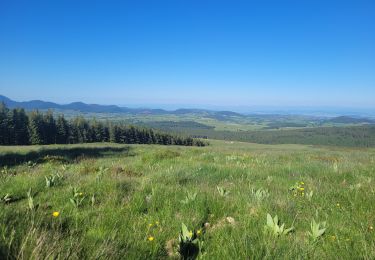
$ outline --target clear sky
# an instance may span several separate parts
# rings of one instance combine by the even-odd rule
[[[252,0],[242,1],[199,0],[101,1],[58,0],[36,1],[0,0],[0,93],[16,100],[42,99],[62,103],[81,101],[90,103],[126,105],[131,104],[179,104],[229,106],[322,106],[375,107],[375,0],[353,0],[325,1],[313,0],[283,1]]]

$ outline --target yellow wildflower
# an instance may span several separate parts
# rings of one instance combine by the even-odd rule
[[[338,207],[340,207],[340,204],[338,203],[335,205]]]
[[[152,240],[153,242],[155,238],[153,236],[149,236],[148,239],[148,241],[152,242]]]
[[[370,226],[369,229],[371,232],[373,230],[373,226]]]
[[[304,191],[305,190],[302,186],[300,189],[299,187],[300,191]]]
[[[147,226],[152,227],[154,225],[151,223]]]
[[[202,230],[200,229],[198,229],[196,233],[197,235],[201,235],[202,234]]]
[[[81,192],[77,195],[82,196],[84,194]]]
[[[301,181],[300,184],[302,185],[306,184],[305,183]]]
[[[193,232],[191,231],[189,231],[189,237],[192,237],[193,236]]]
[[[156,221],[155,224],[158,225],[159,225],[159,221]]]
[[[60,214],[60,212],[56,211],[55,210],[52,214],[53,217],[57,218]]]

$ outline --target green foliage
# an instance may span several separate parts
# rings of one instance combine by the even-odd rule
[[[86,198],[83,193],[78,190],[79,189],[75,187],[73,188],[72,189],[72,197],[69,199],[72,205],[76,208],[78,208],[82,206],[83,202],[85,199]]]
[[[310,201],[311,201],[314,194],[315,193],[311,190],[305,193],[306,194],[306,198]]]
[[[258,201],[261,201],[269,197],[270,194],[269,194],[268,190],[266,190],[262,188],[255,190],[253,188],[251,192],[253,197]]]
[[[28,207],[30,211],[33,211],[35,208],[33,196],[31,191],[31,187],[27,193],[28,203]]]
[[[0,103],[0,144],[2,144],[6,145],[11,143],[10,140],[10,124],[8,116],[9,112],[9,110],[2,101]]]
[[[43,144],[47,144],[45,135],[44,122],[43,115],[37,111],[33,111],[29,116],[29,129],[30,143],[34,145]]]
[[[318,223],[313,219],[311,222],[310,226],[310,230],[308,233],[308,234],[313,241],[315,241],[325,234],[326,228],[326,222],[318,222]]]
[[[373,170],[374,166],[374,149],[329,148],[294,145],[265,145],[211,141],[211,145],[203,149],[196,148],[135,145],[99,144],[0,147],[0,161],[5,166],[0,182],[0,259],[165,259],[169,258],[242,259],[375,259],[374,239],[373,203],[375,199]],[[58,172],[65,178],[56,188],[45,188],[45,176]],[[301,180],[305,182],[305,197],[294,198],[292,191],[286,192],[290,186],[301,187]],[[272,228],[265,228],[267,212],[277,212],[277,221],[272,214]],[[224,198],[219,195],[217,186],[230,189],[230,195]],[[29,198],[27,193],[31,187],[34,210],[29,210]],[[197,193],[195,201],[185,205],[180,202],[187,197],[193,197]],[[65,161],[57,160],[43,160],[47,155],[63,157]],[[296,229],[294,235],[283,235],[291,225]],[[332,164],[335,159],[340,163],[338,172],[334,171]],[[25,161],[39,162],[35,167],[28,167]],[[128,174],[126,169],[131,169],[142,174]],[[328,219],[329,229],[319,222]],[[105,172],[99,183],[96,176],[101,172]],[[312,189],[314,193],[311,202],[307,198]],[[317,234],[325,228],[325,233],[314,240]],[[183,232],[181,223],[185,223],[187,228]],[[317,225],[310,223],[314,217]]]
[[[338,164],[336,160],[333,164],[333,168],[334,172],[338,172]]]
[[[91,206],[94,207],[96,203],[96,197],[94,193],[91,198]]]
[[[58,173],[55,174],[47,176],[45,176],[46,187],[49,188],[55,186],[56,186],[63,180],[63,176]]]
[[[262,144],[295,144],[318,145],[332,146],[355,147],[375,147],[375,124],[367,124],[369,125],[341,126],[324,126],[316,125],[295,129],[290,129],[286,128],[274,130],[260,129],[256,129],[236,131],[231,130],[206,129],[197,128],[193,129],[182,129],[176,130],[173,128],[169,129],[162,129],[173,133],[195,136],[200,136],[211,139],[236,141],[241,142],[246,142]],[[241,129],[247,127],[247,124],[240,125]]]
[[[196,233],[188,229],[186,225],[182,223],[180,232],[179,237],[179,255],[180,253],[182,259],[195,259],[198,255],[200,253],[200,249],[199,245],[200,245],[199,240]]]
[[[70,128],[68,123],[66,119],[65,119],[63,115],[59,115],[56,122],[56,143],[59,144],[65,144],[69,143],[70,132]]]
[[[190,204],[188,203],[194,202],[197,196],[197,195],[196,191],[195,193],[188,191],[186,196],[184,200],[181,200],[181,203],[186,204]]]
[[[29,139],[28,122],[29,120],[24,109],[13,109],[12,112],[12,125],[13,123],[12,135],[11,139],[13,140],[16,145],[25,145],[29,144]]]
[[[266,224],[265,229],[275,236],[287,235],[288,234],[294,230],[294,227],[287,228],[283,227],[285,226],[285,224],[281,224],[281,226],[277,214],[273,219],[270,214],[267,214],[267,220]]]
[[[28,168],[33,168],[38,164],[35,162],[29,161],[28,160],[26,164]]]
[[[56,121],[51,110],[44,113],[37,111],[33,111],[27,116],[23,109],[15,109],[10,111],[3,103],[0,108],[0,145],[25,145],[30,143],[34,145],[51,144],[85,143],[98,142],[110,142],[132,144],[154,144],[173,145],[196,146],[205,146],[208,144],[200,140],[189,137],[185,137],[158,132],[149,129],[108,122],[104,123],[96,120],[88,120],[81,116],[77,116],[68,122],[63,115],[58,116]]]
[[[96,177],[96,181],[99,182],[100,182],[105,174],[109,169],[105,167],[101,166],[100,166],[97,173]]]
[[[6,166],[5,166],[1,169],[0,173],[2,178],[3,177],[7,177],[9,174],[8,167]]]
[[[0,197],[0,202],[6,203],[10,203],[11,202],[13,198],[12,197],[12,196],[8,193],[2,197]]]
[[[228,196],[230,192],[223,187],[218,186],[216,187],[218,192],[220,196],[224,197]]]
[[[4,103],[0,103],[0,145],[9,145],[13,144],[20,145],[25,145],[29,143],[28,120],[27,116],[24,109],[14,109],[10,110],[6,107]]]

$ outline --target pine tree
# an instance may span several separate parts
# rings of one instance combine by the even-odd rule
[[[150,143],[152,144],[155,144],[156,142],[156,138],[153,130],[151,128],[149,131],[150,135],[150,141],[151,139]]]
[[[53,112],[49,110],[43,117],[44,124],[43,125],[43,135],[44,143],[47,144],[55,144],[56,142],[56,124],[55,120],[53,116]]]
[[[121,132],[119,126],[112,124],[110,126],[110,132],[109,130],[110,138],[110,142],[116,143],[120,143]]]
[[[29,144],[29,139],[28,120],[29,120],[27,115],[26,114],[24,109],[15,109],[11,112],[13,113],[13,117],[14,137],[14,144],[17,145],[25,145]]]
[[[139,143],[138,142],[135,129],[133,126],[130,126],[128,133],[127,137],[128,136],[127,140],[128,139],[129,140],[128,143],[133,144]]]
[[[58,144],[75,143],[100,142],[109,142],[135,144],[139,144],[190,145],[204,146],[205,144],[199,140],[195,140],[189,137],[183,138],[164,133],[155,133],[152,129],[142,128],[106,122],[105,124],[95,120],[89,121],[81,117],[76,117],[68,123],[61,114],[56,121],[51,110],[44,114],[34,111],[27,115],[23,109],[14,109],[11,111],[2,103],[0,106],[0,145],[19,145],[34,144],[36,145],[60,143]]]
[[[63,115],[59,115],[56,122],[56,143],[59,144],[65,144],[69,143],[69,127],[68,123],[65,119]]]
[[[9,110],[3,102],[1,103],[0,104],[0,144],[3,145],[7,145],[11,144],[9,142],[10,135],[9,137],[10,132],[9,127],[9,120],[8,113],[9,115]]]
[[[34,145],[43,144],[45,144],[44,135],[44,126],[43,115],[41,114],[37,111],[34,111],[30,114],[29,119],[29,131],[30,143]]]
[[[109,142],[110,140],[110,133],[108,123],[107,124],[103,126],[103,140],[101,141],[105,142]]]
[[[71,123],[72,126],[74,143],[84,143],[91,142],[91,134],[90,127],[87,121],[81,116],[80,117],[76,117]]]
[[[93,142],[103,142],[108,141],[108,136],[106,136],[105,127],[102,122],[98,122],[94,119],[91,123],[90,125],[91,125],[92,134],[92,138],[91,138]]]

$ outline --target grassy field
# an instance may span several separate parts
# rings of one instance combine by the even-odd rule
[[[375,149],[345,148],[295,145],[264,145],[234,142],[210,141],[210,146],[201,148],[195,147],[174,147],[151,145],[130,145],[96,144],[60,146],[0,147],[1,172],[0,177],[0,259],[161,259],[165,258],[244,259],[375,259]],[[265,227],[267,223],[267,214],[280,219],[279,227],[268,219],[269,228]],[[318,230],[310,230],[313,219],[320,224]],[[282,232],[281,227],[285,222],[285,228],[294,227],[290,232]],[[183,222],[189,229],[180,235]]]

